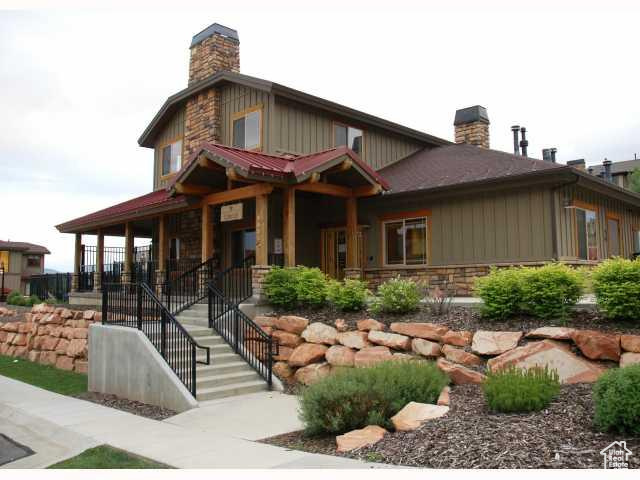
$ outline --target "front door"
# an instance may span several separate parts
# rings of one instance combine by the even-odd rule
[[[255,255],[256,245],[256,234],[255,229],[246,229],[242,230],[237,230],[232,232],[232,251],[231,266],[237,266],[243,263],[246,258]]]
[[[329,276],[340,280],[344,278],[344,270],[346,267],[346,256],[347,252],[346,235],[346,227],[330,228],[321,229],[321,270]],[[357,267],[361,269],[364,264],[364,249],[363,232],[359,227],[357,237],[357,244],[356,248],[357,254]]]
[[[620,229],[619,220],[615,218],[609,217],[607,218],[608,238],[608,249],[609,257],[621,256]]]

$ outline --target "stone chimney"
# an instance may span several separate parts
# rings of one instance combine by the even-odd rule
[[[455,143],[465,143],[479,146],[485,148],[490,148],[489,135],[489,120],[486,108],[478,105],[457,110],[455,116],[454,122],[455,134]]]
[[[214,23],[193,37],[190,47],[189,85],[199,81],[223,70],[231,71],[236,73],[240,71],[239,37],[237,31],[227,27]]]

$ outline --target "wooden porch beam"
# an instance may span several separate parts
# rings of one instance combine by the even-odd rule
[[[353,194],[352,189],[342,186],[333,184],[319,183],[305,183],[294,186],[296,187],[293,187],[297,190],[328,195],[333,196],[347,198],[351,197]]]
[[[158,225],[158,256],[157,271],[164,272],[166,267],[165,263],[168,256],[168,235],[167,221],[168,215],[164,214],[159,216]]]
[[[208,186],[178,183],[174,187],[177,193],[188,195],[205,195],[209,194],[214,193],[219,190],[212,188]]]
[[[358,187],[353,189],[353,194],[355,197],[359,197],[374,196],[381,192],[382,188],[380,184],[376,183],[375,184]]]
[[[74,274],[72,278],[72,291],[76,292],[79,288],[79,280],[78,276],[80,272],[81,265],[82,249],[82,233],[75,233],[74,260]]]
[[[352,196],[346,199],[346,241],[347,245],[346,260],[346,268],[358,268],[357,255],[357,199]]]
[[[295,222],[296,215],[295,206],[295,188],[285,188],[283,191],[283,239],[284,263],[286,267],[292,267],[296,265],[295,246],[296,227]]]
[[[133,258],[134,240],[133,227],[131,222],[125,222],[125,258],[124,273],[131,273],[132,270]]]
[[[224,171],[224,167],[216,163],[205,156],[204,155],[200,155],[197,160],[198,164],[199,167],[216,171]]]
[[[204,262],[212,257],[214,248],[213,241],[213,225],[211,213],[211,207],[208,205],[203,205],[202,208],[201,235],[201,261]]]
[[[262,195],[267,195],[273,191],[273,185],[265,183],[261,183],[233,189],[206,195],[202,200],[202,205],[213,205],[255,197]]]
[[[268,194],[262,193],[255,196],[256,206],[255,228],[256,234],[256,265],[263,266],[268,265]]]

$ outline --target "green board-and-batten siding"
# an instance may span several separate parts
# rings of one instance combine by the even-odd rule
[[[220,88],[220,103],[221,113],[220,136],[221,142],[225,145],[232,146],[232,119],[235,114],[257,106],[262,106],[261,126],[262,132],[262,151],[268,153],[273,153],[271,142],[272,95],[267,92],[235,84],[231,84]]]
[[[162,178],[162,147],[168,143],[183,138],[184,136],[185,114],[185,107],[178,110],[162,130],[155,141],[154,156],[154,176],[153,189],[157,190],[166,186],[167,180]],[[183,154],[183,162],[185,160]]]

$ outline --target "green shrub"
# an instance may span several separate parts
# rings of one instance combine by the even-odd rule
[[[351,279],[345,279],[344,282],[333,281],[329,283],[327,297],[329,301],[342,311],[358,311],[363,310],[366,305],[366,301],[368,294],[367,283],[359,280]]]
[[[595,415],[594,422],[597,428],[603,431],[615,431],[623,434],[640,435],[640,363],[622,368],[611,368],[599,378],[594,387],[593,392],[595,407]]]
[[[300,417],[304,424],[306,433],[314,435],[323,433],[338,434],[370,425],[379,425],[387,428],[391,427],[390,418],[411,401],[426,403],[435,403],[441,390],[448,384],[448,378],[433,362],[419,361],[384,362],[368,368],[352,368],[339,371],[304,389],[300,397]]]
[[[556,371],[537,367],[526,370],[516,368],[512,366],[502,371],[496,372],[489,372],[483,386],[485,397],[491,410],[499,412],[522,412],[539,411],[546,407],[559,392],[560,388],[559,378]]]
[[[285,268],[275,267],[268,272],[266,276],[264,285],[265,293],[270,303],[276,306],[289,309],[298,306],[306,307],[308,306],[317,307],[323,305],[327,300],[328,281],[325,274],[317,268],[309,268],[300,266]]]
[[[494,319],[505,319],[514,315],[521,311],[522,296],[522,288],[521,281],[522,273],[522,268],[515,268],[499,269],[492,267],[488,275],[484,277],[475,278],[475,294],[483,300],[483,304],[481,308],[482,315]]]
[[[296,290],[297,301],[300,306],[304,306],[319,307],[326,303],[327,298],[328,282],[327,277],[319,268],[297,267]]]
[[[580,272],[563,264],[554,263],[534,268],[525,268],[520,270],[522,276],[520,288],[524,312],[543,319],[558,318],[566,318],[581,296],[584,286],[584,279]]]
[[[376,297],[372,305],[372,311],[377,312],[394,313],[399,314],[408,313],[417,310],[423,296],[421,287],[415,281],[408,279],[402,279],[398,276],[385,282],[379,286]]]
[[[27,303],[27,299],[18,291],[13,291],[7,296],[6,303],[8,304],[18,306],[25,306]]]
[[[605,261],[595,268],[592,274],[593,289],[596,296],[598,307],[608,317],[614,319],[640,319],[640,258],[633,261],[620,258],[616,258]]]

